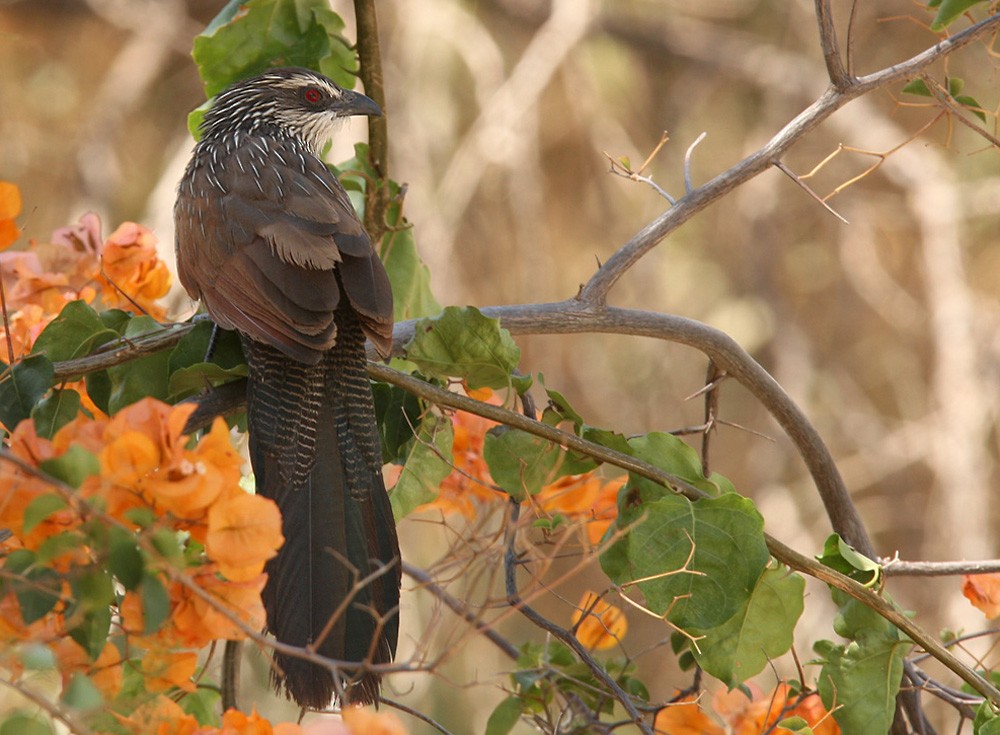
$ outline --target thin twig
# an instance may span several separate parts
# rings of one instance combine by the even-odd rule
[[[775,161],[774,166],[784,173],[790,178],[808,194],[844,224],[850,224],[847,219],[834,210],[830,205],[804,182],[803,179],[793,172],[781,161]]]
[[[644,735],[653,735],[653,731],[633,703],[632,699],[593,657],[577,638],[567,630],[553,623],[533,609],[522,600],[518,591],[516,582],[517,556],[515,548],[520,505],[516,499],[510,498],[511,512],[509,518],[507,546],[504,558],[507,597],[510,605],[518,610],[533,623],[568,646],[623,707],[636,725]]]
[[[694,188],[692,183],[691,166],[694,150],[707,136],[707,132],[702,131],[686,150],[684,160],[684,171],[685,193],[690,194]]]

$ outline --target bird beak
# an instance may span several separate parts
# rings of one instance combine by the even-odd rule
[[[367,116],[382,116],[382,109],[369,97],[361,93],[350,90],[344,90],[340,97],[334,102],[333,107],[340,116],[360,115]]]

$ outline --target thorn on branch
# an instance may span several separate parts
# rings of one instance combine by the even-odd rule
[[[801,177],[790,170],[781,160],[774,162],[774,166],[783,172],[820,204],[838,219],[845,224],[849,224],[848,220],[837,212],[821,197],[804,182]]]

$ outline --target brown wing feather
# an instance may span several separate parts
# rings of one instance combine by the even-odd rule
[[[388,278],[342,186],[320,160],[287,141],[249,138],[218,161],[195,155],[180,189],[176,211],[179,278],[191,296],[202,300],[217,323],[274,346],[294,359],[314,365],[336,340],[334,314],[343,292],[357,312],[365,332],[382,355],[387,355],[392,343],[392,296]],[[261,151],[267,150],[266,166]]]

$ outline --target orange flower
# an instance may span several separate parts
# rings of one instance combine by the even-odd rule
[[[577,639],[586,647],[593,650],[604,650],[612,648],[617,645],[627,632],[627,621],[621,609],[607,603],[590,592],[585,592],[577,609],[573,611],[572,619]]]
[[[171,599],[180,601],[170,615],[171,634],[187,648],[200,648],[217,639],[242,640],[247,635],[230,619],[229,615],[235,616],[251,629],[258,630],[264,626],[264,609],[259,596],[267,579],[265,573],[245,582],[226,581],[211,573],[204,572],[196,575],[193,580],[213,599],[209,601],[177,583],[171,587]]]
[[[158,258],[156,248],[157,240],[151,230],[132,222],[125,222],[107,238],[101,252],[103,274],[96,279],[103,285],[102,300],[110,307],[130,308],[133,302],[155,319],[163,319],[166,309],[154,302],[168,292],[170,283],[170,274],[165,264]]]
[[[484,435],[496,423],[475,415],[459,411],[452,416],[454,436],[453,449],[453,462],[455,469],[441,482],[438,499],[418,507],[418,511],[437,509],[445,513],[457,512],[470,519],[476,517],[478,504],[495,502],[500,496],[490,488],[493,482],[483,456]],[[488,403],[500,403],[487,388],[479,392]]]
[[[343,708],[342,713],[343,722],[348,726],[350,732],[357,735],[406,735],[406,730],[400,719],[393,712],[374,712],[368,709],[352,706]]]
[[[1000,616],[1000,573],[988,573],[986,574],[963,575],[962,593],[977,609],[981,610],[989,620]]]
[[[539,515],[550,515],[559,513],[570,519],[585,522],[588,540],[593,545],[597,545],[617,515],[617,494],[626,481],[623,477],[605,481],[594,472],[582,475],[566,476],[543,488],[532,500]]]
[[[208,511],[208,529],[206,541],[206,551],[210,559],[218,563],[220,572],[230,580],[238,582],[251,580],[260,575],[267,560],[274,557],[284,541],[281,531],[281,515],[276,504],[271,499],[245,493],[240,493],[214,503]]]
[[[195,684],[192,678],[196,670],[198,661],[196,653],[192,652],[161,650],[154,649],[146,653],[141,659],[141,668],[145,678],[145,686],[147,691],[154,692],[167,691],[175,687],[188,692],[195,690]]]
[[[5,329],[0,325],[0,339],[4,344],[9,338],[15,358],[19,358],[29,353],[37,337],[49,322],[55,318],[55,314],[46,314],[42,307],[34,304],[26,304],[9,316],[9,328]],[[2,352],[5,362],[7,358],[6,347]]]
[[[659,710],[655,718],[654,727],[654,732],[675,735],[725,735],[725,730],[711,719],[704,711],[701,706],[692,694],[678,701],[670,704]]]
[[[26,533],[24,527],[24,515],[27,508],[40,496],[57,494],[55,487],[43,478],[6,463],[0,471],[0,525],[9,529],[26,548],[35,550],[52,535],[75,528],[82,521],[75,511],[66,507],[51,513]],[[33,419],[21,421],[10,438],[10,454],[37,468],[40,463],[57,455],[51,442],[36,435]],[[54,561],[59,568],[66,568],[71,560],[85,551],[79,548],[69,549]]]
[[[283,723],[272,725],[269,720],[260,716],[254,708],[249,715],[234,709],[230,709],[225,712],[222,719],[222,728],[218,731],[220,735],[300,735],[303,731],[299,725],[290,723]]]
[[[140,735],[193,735],[212,730],[202,730],[193,715],[186,715],[178,703],[163,694],[159,694],[153,699],[141,705],[129,716],[112,713],[130,732]]]
[[[62,684],[65,689],[74,673],[84,672],[108,702],[120,692],[123,682],[123,659],[117,647],[109,640],[95,662],[91,661],[87,652],[70,637],[61,637],[50,646],[58,662],[58,668],[62,676]]]
[[[793,735],[790,730],[774,726],[780,721],[789,717],[798,716],[806,720],[815,735],[839,735],[840,730],[834,719],[824,708],[817,693],[798,699],[787,684],[780,683],[771,693],[764,693],[758,687],[750,685],[749,689],[754,697],[750,700],[739,690],[718,692],[713,699],[714,709],[725,717],[732,728],[733,735],[758,735],[765,732],[781,735]]]
[[[18,239],[20,232],[14,220],[21,212],[22,204],[20,190],[15,184],[0,180],[0,250],[5,249]]]
[[[194,405],[170,406],[151,398],[146,398],[122,410],[109,422],[104,438],[107,443],[100,456],[103,477],[123,488],[140,491],[149,502],[181,519],[203,522],[211,505],[219,498],[242,492],[239,486],[241,459],[231,444],[225,421],[217,418],[209,432],[194,450],[186,450],[183,429]],[[204,524],[189,529],[200,543],[204,541]]]
[[[58,612],[48,614],[26,626],[24,622],[19,601],[12,591],[0,598],[0,642],[10,643],[39,642],[51,642],[64,634],[62,630],[62,615]],[[6,667],[11,663],[7,655],[16,652],[12,646],[0,646],[0,660]],[[60,605],[56,605],[56,610],[60,610]],[[12,658],[17,659],[16,653]]]

